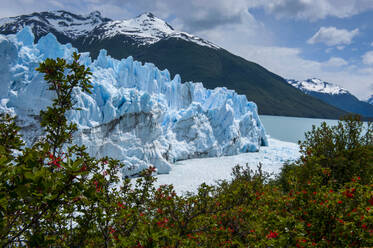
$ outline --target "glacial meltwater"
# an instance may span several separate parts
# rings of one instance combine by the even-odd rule
[[[272,138],[284,141],[296,143],[300,140],[303,141],[305,138],[305,132],[312,130],[312,125],[315,125],[317,127],[321,125],[321,123],[325,121],[329,125],[335,125],[339,122],[337,120],[317,119],[313,118],[309,118],[289,117],[280,116],[260,115],[260,118],[263,124],[268,135],[270,135]]]

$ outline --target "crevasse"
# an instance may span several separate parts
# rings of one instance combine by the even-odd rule
[[[183,82],[178,74],[172,80],[167,70],[160,71],[154,64],[134,61],[132,57],[120,60],[112,59],[105,50],[101,50],[97,59],[93,61],[88,53],[82,53],[80,62],[89,67],[93,73],[92,80],[93,89],[91,96],[75,89],[74,96],[77,105],[81,110],[68,112],[68,119],[78,124],[79,129],[74,138],[74,142],[85,145],[91,155],[99,157],[108,156],[121,160],[126,166],[123,171],[123,175],[132,175],[150,166],[156,166],[158,173],[168,173],[175,161],[192,158],[219,156],[258,151],[261,145],[268,145],[265,130],[258,116],[256,104],[247,100],[245,96],[225,88],[205,89],[201,83]],[[69,44],[61,45],[53,34],[49,34],[43,37],[35,44],[31,28],[27,27],[15,35],[0,36],[0,81],[1,85],[0,96],[1,100],[0,111],[14,112],[23,128],[23,132],[29,143],[41,135],[37,118],[39,111],[49,105],[54,95],[48,89],[42,75],[35,71],[39,63],[47,58],[62,57],[69,61],[73,52],[78,51]]]

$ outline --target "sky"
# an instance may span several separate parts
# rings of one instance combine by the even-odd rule
[[[315,77],[342,86],[361,99],[365,99],[373,94],[373,0],[186,0],[79,0],[0,0],[0,18],[51,10],[65,10],[80,14],[87,14],[92,11],[98,10],[106,17],[116,20],[121,20],[135,17],[144,12],[150,12],[165,20],[177,30],[184,31],[204,38],[227,50],[248,60],[256,62],[271,71],[285,78],[301,80]]]

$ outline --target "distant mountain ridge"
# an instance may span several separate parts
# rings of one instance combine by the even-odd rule
[[[367,100],[368,103],[373,105],[373,93]]]
[[[290,79],[288,81],[288,83],[296,88],[329,104],[348,112],[355,113],[359,114],[366,117],[373,117],[373,105],[368,104],[367,102],[361,101],[347,90],[335,84],[326,82],[316,78],[314,78],[301,81]]]
[[[49,33],[57,33],[61,36],[66,36],[65,39],[70,39],[74,40],[83,38],[85,42],[92,43],[95,39],[98,40],[113,38],[117,35],[124,35],[130,37],[140,45],[151,45],[163,39],[172,37],[194,42],[198,44],[218,49],[219,47],[212,43],[190,34],[183,32],[177,32],[166,22],[156,17],[152,13],[147,12],[132,19],[118,21],[114,21],[108,18],[102,17],[100,11],[94,11],[87,15],[78,15],[62,10],[55,11],[35,13],[28,15],[23,15],[15,17],[5,18],[0,19],[0,32],[3,34],[12,34],[26,26],[31,26],[36,42],[43,36]]]
[[[293,86],[304,91],[311,92],[315,92],[333,95],[344,94],[350,94],[347,90],[337,85],[327,82],[321,80],[316,78],[311,78],[313,79],[308,79],[303,81],[299,81],[291,79],[287,81]]]
[[[259,65],[232,54],[220,47],[199,37],[183,32],[176,31],[166,22],[149,13],[145,13],[132,19],[117,21],[102,17],[99,12],[93,12],[87,15],[78,15],[65,11],[53,11],[36,13],[14,17],[0,19],[0,34],[14,34],[25,26],[30,26],[35,36],[36,41],[49,32],[54,34],[61,43],[70,43],[81,52],[90,52],[93,58],[97,57],[100,49],[106,49],[109,55],[117,59],[121,59],[132,55],[135,60],[154,63],[161,69],[167,68],[173,76],[179,73],[183,81],[203,82],[205,87],[212,89],[220,86],[224,86],[246,96],[250,101],[254,101],[258,106],[260,114],[324,118],[338,118],[347,113],[339,109],[307,95],[291,86],[281,77],[267,70]]]
[[[23,15],[15,17],[5,18],[0,19],[0,32],[3,34],[12,34],[18,32],[25,26],[29,26],[32,28],[36,41],[42,37],[49,33],[58,33],[62,36],[66,36],[66,39],[75,39],[81,36],[87,35],[91,31],[100,24],[109,22],[111,19],[102,17],[100,12],[96,11],[86,15],[79,15],[61,10],[62,11],[39,12],[41,13],[36,12],[28,15]]]

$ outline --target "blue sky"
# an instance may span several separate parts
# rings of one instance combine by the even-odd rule
[[[330,17],[316,21],[300,20],[296,20],[289,18],[275,18],[261,10],[250,11],[255,18],[265,24],[266,27],[270,27],[275,33],[277,40],[277,45],[281,46],[298,47],[303,48],[302,57],[321,62],[326,60],[333,56],[337,56],[346,60],[347,61],[359,61],[361,56],[367,51],[372,50],[373,34],[373,20],[372,11],[368,11],[351,17],[345,18]],[[357,29],[358,30],[351,40],[351,44],[343,44],[329,45],[322,42],[310,44],[307,41],[315,34],[319,31],[320,27],[335,27],[337,31],[344,29],[350,32]]]
[[[209,40],[233,53],[260,64],[283,77],[301,80],[314,77],[330,82],[338,84],[347,89],[360,98],[364,99],[373,93],[373,0],[191,0],[187,1],[177,0],[138,0],[134,1],[119,0],[1,0],[0,18],[40,11],[64,9],[75,13],[84,14],[96,10],[100,11],[104,16],[114,19],[125,19],[134,17],[144,12],[150,11],[159,17],[166,20],[176,29],[194,34]]]

